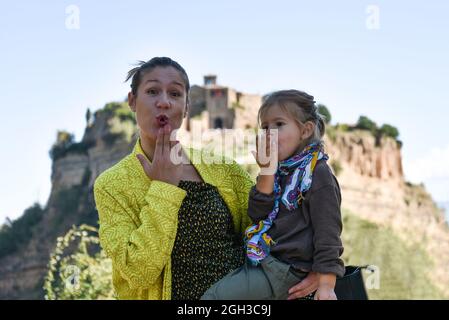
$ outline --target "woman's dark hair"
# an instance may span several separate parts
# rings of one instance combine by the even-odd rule
[[[131,79],[131,92],[135,95],[137,95],[137,90],[141,82],[143,75],[157,67],[172,67],[178,71],[183,79],[188,99],[190,87],[189,79],[185,70],[180,64],[168,57],[155,57],[150,60],[146,62],[144,61],[138,61],[135,67],[128,72],[125,82]]]

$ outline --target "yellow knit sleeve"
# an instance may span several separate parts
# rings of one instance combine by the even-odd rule
[[[234,162],[232,165],[232,175],[234,191],[236,193],[239,203],[239,212],[241,219],[240,230],[242,234],[248,226],[252,224],[252,223],[247,213],[249,194],[251,188],[255,183],[251,178],[248,172],[243,169],[238,163]]]
[[[175,239],[178,220],[178,212],[182,202],[186,195],[185,191],[175,186],[159,181],[152,181],[145,196],[145,204],[138,214],[142,225],[137,225],[130,212],[129,199],[125,199],[120,193],[112,195],[107,189],[96,182],[94,188],[95,201],[99,215],[100,228],[99,233],[101,245],[112,260],[113,268],[128,282],[131,289],[137,289],[148,288],[159,279],[170,257]]]

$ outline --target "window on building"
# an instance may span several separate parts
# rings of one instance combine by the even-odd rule
[[[217,129],[222,129],[223,127],[223,120],[220,118],[215,118],[214,123],[214,128]]]

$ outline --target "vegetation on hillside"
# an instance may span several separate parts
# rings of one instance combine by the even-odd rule
[[[35,226],[41,221],[45,211],[37,202],[34,205],[25,210],[22,216],[12,221],[8,219],[6,223],[0,226],[0,258],[15,252],[16,250],[25,245],[31,240]]]
[[[111,260],[106,257],[103,251],[99,249],[99,241],[96,228],[86,225],[82,225],[78,227],[73,226],[66,235],[57,239],[56,247],[50,258],[48,272],[45,278],[44,288],[45,292],[45,299],[50,300],[95,299],[113,299],[114,295],[112,285],[112,267]]]
[[[401,240],[390,228],[380,226],[360,218],[344,209],[343,214],[343,222],[344,228],[342,237],[345,249],[343,256],[346,265],[376,265],[380,273],[380,284],[379,289],[368,289],[370,299],[448,299],[435,286],[429,279],[428,275],[433,269],[433,262],[420,245],[410,245]],[[365,273],[365,279],[371,275]]]

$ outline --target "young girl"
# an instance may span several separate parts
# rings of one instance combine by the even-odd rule
[[[318,111],[313,97],[297,90],[286,90],[272,93],[261,106],[258,116],[261,127],[270,133],[266,136],[267,155],[271,150],[270,159],[276,156],[279,161],[275,174],[266,174],[267,165],[263,162],[259,144],[255,157],[261,169],[256,185],[249,192],[248,214],[254,224],[246,229],[245,236],[247,258],[245,264],[216,283],[203,295],[202,299],[286,299],[291,286],[306,277],[309,272],[318,272],[319,286],[313,297],[317,300],[336,300],[334,289],[337,276],[343,276],[345,271],[343,262],[340,258],[343,251],[341,239],[342,224],[340,210],[341,198],[339,185],[327,163],[328,157],[324,152],[322,140],[325,130],[325,124]],[[277,130],[278,140],[270,139],[274,130]]]

